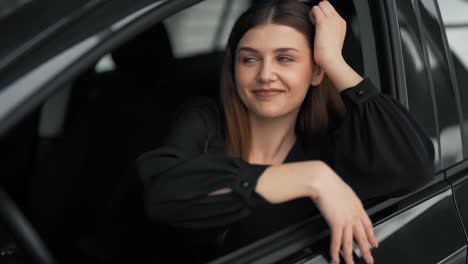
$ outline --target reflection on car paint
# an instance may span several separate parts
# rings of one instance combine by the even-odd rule
[[[386,221],[374,227],[375,236],[377,240],[380,244],[393,234],[424,213],[436,205],[442,200],[452,195],[452,190],[448,188],[448,190],[435,196],[428,200]],[[357,256],[361,257],[361,253],[357,244],[354,241],[354,251]]]

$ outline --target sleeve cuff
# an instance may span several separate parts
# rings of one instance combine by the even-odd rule
[[[379,93],[372,83],[370,79],[366,78],[359,83],[355,86],[346,89],[341,91],[340,94],[345,103],[360,104],[364,103],[365,102],[371,98]]]
[[[261,196],[255,192],[255,188],[259,177],[269,165],[264,165],[250,164],[242,160],[241,161],[241,166],[239,172],[238,178],[234,182],[232,188],[234,192],[241,196],[248,206],[252,208],[262,204],[270,204]]]

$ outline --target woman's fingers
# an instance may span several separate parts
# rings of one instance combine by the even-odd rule
[[[309,13],[311,21],[314,24],[316,24],[317,21],[319,21],[325,17],[325,16],[319,6],[318,7],[317,5],[312,8],[310,13]]]
[[[366,262],[366,263],[371,264],[373,263],[373,258],[370,251],[369,246],[369,244],[366,233],[363,226],[361,222],[360,221],[353,226],[353,231],[355,239],[360,249],[362,256]]]
[[[335,263],[339,263],[339,252],[341,245],[343,232],[343,228],[340,226],[333,226],[331,230],[331,241],[330,252],[332,260]]]
[[[375,235],[372,223],[367,214],[361,220],[365,230],[367,237],[368,241],[375,247],[377,248],[378,246],[378,242],[376,238],[375,239]]]
[[[344,229],[343,234],[343,238],[342,242],[344,257],[347,264],[354,264],[353,257],[353,229],[352,225],[347,225]]]
[[[328,16],[332,16],[333,14],[332,10],[330,10],[329,5],[332,5],[328,3],[329,2],[327,1],[321,1],[318,5],[322,11],[324,15],[328,17]],[[327,6],[327,2],[328,4]]]
[[[337,13],[336,9],[333,6],[329,1],[325,0],[326,1],[322,1],[321,4],[323,3],[323,4],[331,14],[336,15]]]
[[[335,9],[329,2],[330,1],[324,0],[326,1],[322,1],[317,5],[313,6],[310,12],[309,11],[309,16],[313,24],[314,24],[318,21],[320,21],[328,17],[335,16],[341,17]]]

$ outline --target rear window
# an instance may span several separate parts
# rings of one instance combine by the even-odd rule
[[[208,0],[200,3],[190,8],[176,14],[165,20],[164,23],[168,31],[175,57],[180,58],[192,56],[198,54],[216,51],[223,50],[226,44],[229,33],[235,21],[242,12],[247,9],[250,4],[249,0],[228,1]]]

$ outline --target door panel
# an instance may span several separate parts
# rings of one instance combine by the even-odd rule
[[[431,198],[396,215],[376,225],[375,230],[376,236],[380,244],[378,248],[372,250],[373,255],[376,263],[454,263],[452,258],[446,258],[452,255],[458,256],[467,252],[462,250],[466,246],[463,231],[460,225],[453,199],[452,191],[448,183],[443,182],[439,184],[445,186],[444,190]],[[360,251],[355,254],[360,256]]]
[[[465,230],[466,235],[466,228],[468,225],[468,161],[465,161],[452,168],[447,171],[447,175],[449,178],[450,182],[452,182],[454,191],[454,195],[456,200],[456,204],[458,208],[463,225]],[[468,233],[467,236],[468,239]]]

